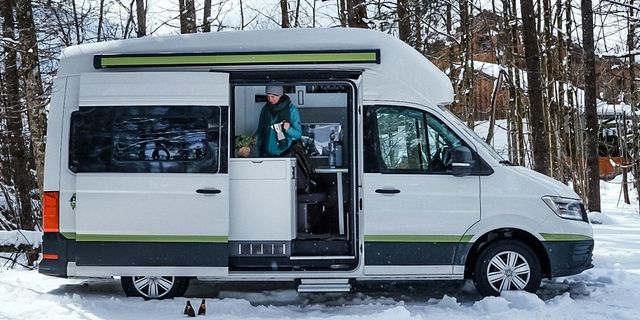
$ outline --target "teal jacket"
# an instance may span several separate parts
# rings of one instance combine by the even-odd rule
[[[290,100],[288,96],[283,95],[279,102],[273,106],[267,102],[261,111],[258,126],[255,135],[260,153],[260,156],[267,157],[281,156],[283,152],[289,149],[293,141],[301,139],[301,130],[300,115],[298,109]],[[285,143],[278,143],[276,132],[271,125],[285,121],[290,123],[289,129],[284,132],[285,138]],[[287,108],[289,112],[286,112]]]

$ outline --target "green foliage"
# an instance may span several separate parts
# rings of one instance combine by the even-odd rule
[[[239,135],[235,137],[235,148],[237,149],[245,147],[250,147],[253,143],[253,137],[249,136],[241,135]]]

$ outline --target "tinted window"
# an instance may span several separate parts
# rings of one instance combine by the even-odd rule
[[[387,106],[367,107],[365,115],[365,145],[369,146],[365,150],[365,172],[397,173],[445,173],[451,171],[451,158],[453,148],[462,145],[462,141],[440,120],[421,110],[403,107]]]
[[[83,107],[72,114],[69,167],[74,172],[203,172],[212,173],[226,171],[226,161],[220,163],[219,159],[226,159],[226,130],[221,124],[221,112],[226,111],[218,107],[184,107]]]

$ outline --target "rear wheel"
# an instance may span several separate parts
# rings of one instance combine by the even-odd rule
[[[530,248],[518,241],[510,240],[502,240],[491,244],[480,253],[475,268],[474,283],[479,292],[485,296],[495,296],[500,294],[500,292],[510,290],[522,290],[534,293],[537,291],[540,285],[542,274],[539,260],[535,254]]]
[[[142,297],[145,299],[165,299],[183,295],[185,293],[189,283],[189,279],[183,277],[161,276],[134,276],[132,277],[121,277],[121,283],[124,291],[127,296],[135,296]]]

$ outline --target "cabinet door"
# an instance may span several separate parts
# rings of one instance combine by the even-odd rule
[[[76,175],[75,213],[76,217],[77,266],[107,266],[130,267],[137,266],[206,267],[206,275],[224,275],[228,271],[229,198],[228,154],[229,146],[228,121],[228,75],[213,73],[101,73],[81,76],[80,107],[70,115],[69,169]]]

